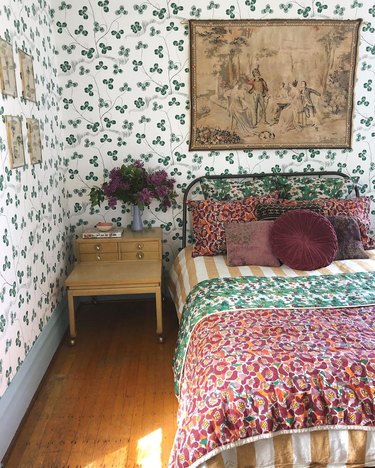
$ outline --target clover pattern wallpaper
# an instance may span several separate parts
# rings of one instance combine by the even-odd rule
[[[0,396],[2,396],[54,311],[65,301],[64,279],[72,258],[69,212],[65,181],[67,162],[63,155],[63,125],[58,113],[62,90],[57,81],[58,71],[55,42],[53,35],[53,11],[49,3],[44,0],[26,1],[0,0],[0,36],[12,44],[16,69],[17,97],[0,96],[0,335]],[[5,126],[1,119],[5,115],[22,116],[22,129],[26,165],[10,171]],[[33,56],[37,103],[26,101],[21,97],[21,84],[18,48]],[[33,117],[39,121],[42,143],[42,163],[31,165],[27,144],[26,119]]]
[[[375,25],[375,6],[363,1],[345,0],[340,2],[294,1],[285,2],[260,0],[222,1],[160,1],[126,2],[119,0],[82,1],[77,2],[65,0],[57,6],[55,16],[59,55],[59,77],[63,90],[63,118],[65,126],[65,155],[69,160],[67,187],[70,197],[71,221],[78,234],[86,226],[101,220],[126,225],[131,222],[129,207],[114,210],[102,205],[100,209],[91,210],[88,195],[91,187],[102,184],[109,170],[138,157],[149,167],[164,168],[177,180],[177,189],[180,194],[192,178],[206,173],[287,171],[294,170],[341,170],[360,180],[362,193],[375,193],[375,162],[371,147],[374,140],[374,115]],[[278,150],[193,152],[188,150],[190,121],[189,42],[188,19],[220,19],[317,18],[350,19],[363,18],[355,98],[353,150]],[[164,227],[164,254],[166,267],[180,247],[181,224],[181,205],[163,214],[155,203],[143,213],[143,221]]]
[[[58,0],[42,1],[0,0],[0,22],[6,24],[6,37],[16,46],[24,46],[35,58],[37,105],[12,98],[0,99],[1,114],[16,113],[40,119],[43,145],[43,164],[9,171],[4,130],[1,126],[0,219],[0,311],[0,388],[3,392],[46,322],[63,295],[63,281],[72,261],[72,241],[85,228],[105,219],[126,227],[131,222],[130,207],[111,209],[104,203],[100,208],[90,208],[89,195],[91,187],[101,184],[110,170],[134,159],[142,159],[148,168],[164,169],[177,180],[178,206],[163,213],[156,203],[144,211],[143,219],[147,225],[162,225],[164,232],[164,262],[167,270],[180,245],[182,192],[194,177],[209,173],[266,172],[322,170],[341,170],[358,180],[362,193],[375,198],[374,116],[375,58],[375,2],[363,0],[314,1],[248,0],[205,0],[197,2],[192,0],[125,1],[121,0]],[[352,150],[264,150],[193,152],[188,150],[190,125],[189,42],[188,19],[296,19],[362,19],[356,81]]]

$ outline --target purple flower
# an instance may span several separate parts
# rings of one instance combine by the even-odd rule
[[[115,197],[108,197],[108,204],[111,208],[115,208],[117,204],[117,198]]]
[[[143,168],[144,166],[144,162],[140,160],[135,160],[133,164],[136,168]]]
[[[149,205],[153,197],[151,192],[148,188],[144,188],[139,192],[138,197],[138,202],[142,204],[143,205]]]
[[[93,188],[90,193],[90,197],[93,206],[100,203],[104,198],[107,198],[109,206],[113,208],[117,205],[117,202],[136,204],[141,208],[145,206],[149,206],[152,200],[155,199],[160,202],[161,209],[165,211],[165,209],[171,206],[177,195],[174,189],[175,179],[169,177],[165,170],[160,170],[149,172],[144,168],[144,162],[141,160],[136,160],[131,164],[127,165],[123,164],[121,167],[113,168],[109,173],[109,177],[107,182],[103,183],[102,187]]]

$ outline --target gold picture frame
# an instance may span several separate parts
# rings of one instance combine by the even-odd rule
[[[39,121],[34,118],[27,118],[26,122],[28,146],[28,150],[31,164],[37,164],[42,162],[42,148],[40,132],[40,128]]]
[[[13,53],[13,49],[12,44],[1,38],[0,39],[0,87],[2,95],[9,95],[13,97],[17,97],[17,90],[15,70],[15,65]]]
[[[20,65],[20,73],[22,84],[22,95],[24,99],[31,101],[36,102],[36,91],[34,75],[33,61],[33,57],[25,52],[21,49],[18,50],[19,55]]]
[[[292,20],[190,20],[191,119],[190,150],[209,150],[287,148],[351,148],[355,73],[360,24],[361,20]]]
[[[22,128],[22,118],[18,116],[6,115],[2,117],[6,128],[9,162],[11,170],[12,169],[24,166],[25,164],[25,157],[23,137]]]

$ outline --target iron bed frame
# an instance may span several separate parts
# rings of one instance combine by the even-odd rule
[[[320,171],[318,172],[285,172],[275,173],[231,174],[225,174],[215,175],[211,174],[197,177],[185,189],[183,197],[183,216],[182,239],[182,248],[186,248],[187,238],[187,204],[188,198],[194,186],[195,186],[203,180],[244,179],[256,179],[273,176],[278,177],[306,177],[304,176],[321,178],[322,177],[330,177],[335,176],[341,177],[347,180],[351,179],[349,175],[336,171]],[[358,186],[354,183],[354,188],[356,196],[359,197],[359,191]]]

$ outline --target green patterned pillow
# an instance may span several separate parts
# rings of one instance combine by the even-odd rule
[[[251,196],[264,196],[276,191],[276,179],[273,175],[260,178],[236,179],[205,179],[201,181],[201,185],[203,194],[206,199],[221,201],[239,200]]]
[[[310,177],[306,176],[296,177],[285,177],[279,176],[277,180],[277,184],[280,191],[280,198],[290,200],[310,200],[324,198],[330,198],[343,199],[348,198],[349,194],[353,191],[353,183],[351,180],[340,177]]]

